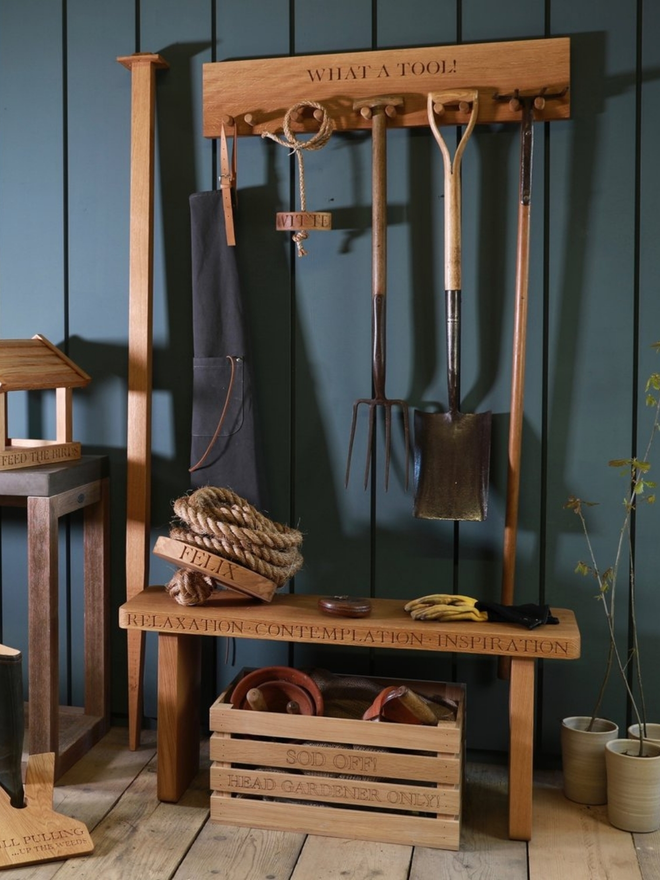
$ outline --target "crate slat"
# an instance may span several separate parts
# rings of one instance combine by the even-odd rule
[[[234,825],[272,830],[303,831],[310,834],[421,846],[458,851],[460,839],[460,817],[442,818],[429,818],[377,812],[292,804],[272,803],[250,799],[226,798],[212,793],[210,809],[211,821],[229,825]]]
[[[305,772],[348,773],[352,775],[396,779],[405,779],[447,784],[456,784],[460,783],[461,768],[460,750],[455,755],[445,754],[440,762],[435,755],[425,755],[365,750],[358,751],[344,748],[330,747],[316,743],[267,742],[263,740],[237,739],[217,734],[212,735],[210,743],[210,755],[212,760],[232,764],[260,764],[280,768],[296,769]]]

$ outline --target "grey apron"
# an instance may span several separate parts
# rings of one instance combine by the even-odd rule
[[[192,262],[193,329],[193,388],[191,466],[191,485],[195,488],[206,485],[230,488],[260,510],[266,504],[255,415],[252,363],[250,357],[246,311],[239,284],[235,248],[227,245],[221,191],[211,191],[190,195]]]

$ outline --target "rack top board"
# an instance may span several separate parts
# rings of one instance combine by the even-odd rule
[[[403,97],[403,106],[388,124],[394,127],[424,126],[428,124],[426,107],[428,93],[457,88],[478,88],[480,98],[479,123],[520,122],[520,112],[512,109],[502,96],[543,94],[560,96],[547,100],[544,107],[535,111],[535,120],[546,121],[569,118],[570,112],[570,39],[562,38],[397,49],[305,56],[296,56],[207,63],[203,68],[203,128],[205,137],[220,137],[222,125],[236,125],[239,136],[281,130],[285,113],[298,102],[311,100],[322,103],[339,131],[371,127],[371,123],[352,107],[355,101],[374,96],[393,95]],[[461,124],[465,115],[457,108],[446,111],[439,124]],[[317,129],[318,124],[312,117],[297,124],[300,131]]]

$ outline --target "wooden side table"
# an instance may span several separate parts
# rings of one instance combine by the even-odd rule
[[[105,734],[110,727],[109,682],[109,517],[108,461],[106,456],[83,456],[79,460],[53,465],[0,472],[0,506],[27,506],[28,580],[28,745],[30,754],[54,752],[56,756],[55,779],[59,777]],[[85,673],[84,708],[59,707],[58,568],[58,539],[60,518],[79,509],[84,509],[83,543],[84,547],[84,645]]]

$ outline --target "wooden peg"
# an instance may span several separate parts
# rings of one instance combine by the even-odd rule
[[[396,115],[396,107],[404,105],[404,100],[401,96],[391,95],[376,96],[358,99],[353,102],[353,109],[358,110],[363,118],[367,120],[371,119],[376,108],[383,108],[384,114],[390,117]]]
[[[229,115],[224,115],[222,118],[222,122],[225,126],[232,127],[235,125],[235,120],[233,116]]]
[[[268,711],[268,708],[262,692],[256,687],[249,690],[245,696],[251,710],[256,711]]]
[[[537,96],[534,100],[534,105],[535,109],[539,110],[543,110],[545,106],[545,98],[541,96]]]
[[[464,113],[468,113],[470,112],[470,108],[471,106],[469,102],[465,101],[460,101],[459,103],[459,107],[460,111]]]
[[[324,114],[323,110],[317,108],[317,109],[314,110],[313,115],[314,119],[319,122],[322,122],[324,118]]]
[[[521,103],[518,97],[512,97],[509,102],[509,107],[512,112],[518,112],[521,108]]]
[[[434,111],[436,115],[441,116],[443,115],[445,111],[445,107],[442,103],[436,102],[433,106]]]
[[[301,110],[298,109],[291,111],[290,116],[291,121],[297,124],[303,122],[303,114]]]
[[[246,113],[244,116],[244,120],[246,124],[252,127],[256,124],[256,121],[252,113]]]

